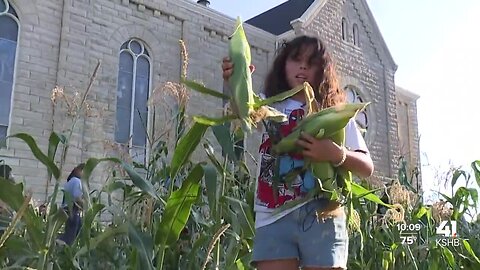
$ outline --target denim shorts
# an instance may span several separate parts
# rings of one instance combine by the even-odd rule
[[[316,211],[320,208],[325,207],[328,201],[324,199],[318,199],[304,205],[271,224],[256,229],[253,248],[252,262],[252,266],[256,266],[256,262],[272,260],[298,259],[301,267],[307,267],[340,268],[346,269],[348,254],[348,237],[345,212],[342,210],[340,215],[333,218],[328,218],[323,221],[317,221]]]

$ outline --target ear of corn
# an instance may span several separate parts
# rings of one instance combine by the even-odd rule
[[[349,104],[332,107],[310,115],[303,119],[295,129],[289,135],[273,146],[273,151],[278,154],[291,152],[300,151],[296,143],[303,131],[317,138],[329,138],[340,146],[344,146],[345,140],[345,127],[350,120],[361,110],[368,106],[368,102],[362,104]],[[307,161],[305,166],[312,171],[313,176],[317,178],[319,188],[329,199],[334,201],[340,199],[341,195],[347,196],[349,192],[342,192],[346,188],[350,190],[349,186],[351,179],[351,173],[338,168],[334,168],[330,162],[315,162]]]
[[[345,144],[345,128],[342,128],[337,132],[331,135],[330,139],[338,145],[340,146],[344,146]]]
[[[274,152],[279,154],[284,153],[292,152],[297,150],[296,142],[299,138],[302,131],[318,138],[329,138],[347,125],[347,124],[357,113],[368,105],[368,103],[362,103],[360,104],[349,104],[325,109],[317,113],[311,115],[302,120],[298,126],[287,136],[284,138],[277,144],[273,146]],[[319,137],[318,134],[321,129],[323,129],[323,136]]]
[[[243,132],[251,133],[251,127],[261,120],[269,117],[274,121],[282,121],[287,116],[281,116],[270,108],[264,106],[287,98],[305,89],[305,93],[314,100],[313,94],[313,90],[308,83],[304,83],[303,85],[270,98],[266,100],[261,100],[253,91],[252,79],[250,70],[251,60],[251,54],[250,47],[241,20],[238,16],[236,23],[234,33],[230,36],[229,47],[229,56],[234,66],[232,75],[228,81],[231,94],[230,102],[233,113],[241,120]],[[256,112],[259,110],[264,111],[271,111],[267,114]],[[264,114],[265,118],[257,117]],[[319,110],[317,105],[316,109]],[[273,113],[274,117],[271,117]]]
[[[252,123],[249,116],[253,109],[254,99],[254,94],[252,86],[252,82],[251,73],[249,67],[251,64],[251,57],[250,46],[247,40],[245,32],[240,18],[237,18],[235,30],[230,38],[229,47],[229,56],[234,66],[232,75],[229,79],[229,83],[231,95],[232,108],[237,115],[241,120],[245,131],[250,131]]]
[[[273,146],[273,150],[277,154],[299,151],[296,141],[298,140],[302,132],[308,133],[318,139],[323,138],[329,138],[338,145],[343,147],[345,143],[345,127],[350,120],[355,117],[358,112],[366,108],[370,103],[362,103],[358,104],[346,104],[328,108],[309,115],[303,119],[289,135]],[[331,201],[339,203],[341,202],[350,204],[347,209],[348,213],[347,219],[350,221],[353,214],[351,206],[353,193],[352,184],[352,173],[342,168],[334,168],[330,162],[314,162],[306,160],[304,167],[312,171],[313,176],[317,178],[318,184],[316,190]],[[323,217],[328,216],[329,211],[324,210],[320,216]]]
[[[322,190],[326,191],[330,191],[336,189],[335,178],[335,172],[332,165],[328,162],[313,162],[311,165],[312,173],[319,181],[320,186]]]

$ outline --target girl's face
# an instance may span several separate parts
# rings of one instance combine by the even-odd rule
[[[313,52],[313,48],[309,48],[299,52],[297,57],[294,55],[287,58],[285,66],[285,71],[287,82],[291,88],[293,88],[307,82],[311,85],[314,86],[319,79],[314,77],[317,73],[319,65],[310,59]]]

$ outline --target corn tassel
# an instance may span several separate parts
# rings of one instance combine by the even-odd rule
[[[251,131],[252,122],[249,115],[253,112],[254,98],[254,94],[252,86],[252,80],[249,66],[251,65],[251,56],[250,47],[240,18],[237,18],[236,25],[234,33],[230,36],[229,49],[229,57],[234,65],[232,75],[228,80],[231,93],[232,109],[237,116],[241,119],[244,131]]]

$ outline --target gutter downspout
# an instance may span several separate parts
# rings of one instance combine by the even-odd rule
[[[60,25],[60,33],[58,43],[58,52],[56,68],[56,73],[55,86],[58,86],[59,84],[60,70],[59,72],[60,64],[60,57],[62,49],[62,39],[64,35],[65,31],[66,19],[66,1],[68,0],[62,0],[62,7]],[[51,132],[55,132],[55,106],[52,102],[51,126]],[[48,179],[47,180],[45,188],[45,195],[44,199],[46,203],[48,200],[49,186],[51,182],[51,176],[46,178]]]
[[[389,177],[392,178],[393,176],[393,168],[392,170],[393,165],[391,149],[392,149],[391,144],[390,132],[391,126],[389,119],[389,109],[388,102],[389,98],[386,80],[387,76],[385,66],[383,66],[383,82],[385,98],[385,104],[384,102],[386,115],[387,141],[387,157],[389,161],[388,164],[388,169]]]

